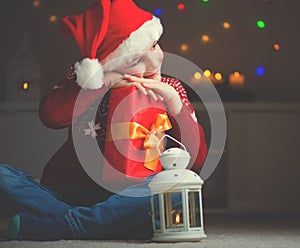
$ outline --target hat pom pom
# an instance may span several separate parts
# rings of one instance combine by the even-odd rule
[[[75,63],[75,71],[77,79],[76,81],[79,86],[84,89],[98,89],[102,87],[104,83],[103,80],[103,69],[101,63],[96,59],[95,59],[86,58],[81,61]]]

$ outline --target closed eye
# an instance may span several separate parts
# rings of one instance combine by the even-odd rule
[[[129,65],[129,67],[133,67],[140,63],[141,61],[142,63],[143,58],[142,57],[138,59],[133,62]]]

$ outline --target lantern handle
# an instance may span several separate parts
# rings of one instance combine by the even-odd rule
[[[156,146],[157,150],[160,155],[162,154],[159,148],[159,146],[162,141],[165,137],[169,138],[174,141],[178,144],[183,147],[185,151],[187,151],[185,146],[180,142],[171,136],[167,134],[164,134],[160,139]]]

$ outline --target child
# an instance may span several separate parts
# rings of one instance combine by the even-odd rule
[[[64,80],[55,86],[40,104],[40,118],[48,128],[69,128],[69,138],[51,159],[44,170],[40,184],[23,171],[8,165],[0,165],[0,195],[1,201],[0,212],[2,217],[2,232],[8,239],[29,240],[87,239],[150,239],[152,234],[150,190],[147,186],[150,178],[141,183],[125,189],[121,194],[113,194],[96,184],[85,172],[77,157],[72,138],[72,125],[76,125],[78,131],[82,133],[88,123],[86,117],[91,109],[98,108],[96,118],[100,124],[93,127],[93,137],[97,138],[100,149],[104,151],[108,94],[104,95],[111,88],[135,86],[139,91],[157,101],[162,101],[165,105],[173,127],[167,132],[180,141],[184,136],[185,144],[192,157],[193,165],[192,169],[196,170],[203,164],[207,151],[203,130],[195,119],[194,111],[181,84],[177,79],[162,77],[160,73],[163,54],[157,42],[163,32],[159,19],[139,8],[130,0],[101,0],[89,6],[83,14],[63,18],[61,22],[63,33],[75,39],[85,59],[72,66],[66,74]],[[103,97],[100,106],[93,106],[98,97]],[[200,146],[194,144],[198,133]],[[73,112],[75,101],[77,101],[77,110]],[[126,193],[138,197],[128,197]],[[80,91],[80,99],[77,99]]]

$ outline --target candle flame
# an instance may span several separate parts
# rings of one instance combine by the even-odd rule
[[[233,73],[234,77],[240,77],[241,74],[240,73],[236,71],[236,72]]]
[[[177,212],[175,220],[176,224],[179,224],[180,222],[180,214],[178,213]]]

